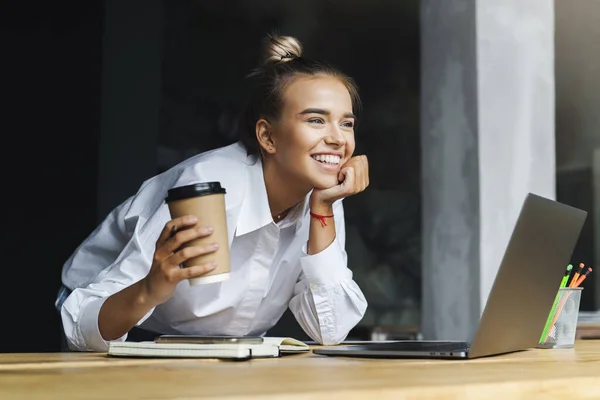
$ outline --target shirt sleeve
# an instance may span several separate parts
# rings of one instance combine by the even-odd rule
[[[140,215],[125,214],[126,210],[118,209],[113,212],[113,216],[106,219],[97,230],[81,244],[69,261],[71,269],[76,271],[91,267],[103,266],[99,274],[88,283],[84,281],[81,286],[74,289],[65,301],[61,309],[61,317],[69,349],[79,351],[107,351],[109,345],[102,337],[98,328],[98,316],[102,305],[106,298],[143,278],[150,271],[152,257],[156,240],[152,235],[158,236],[164,225],[169,219],[167,207],[161,207],[147,220]],[[117,233],[115,219],[123,218],[122,231]],[[153,313],[153,308],[136,324],[140,325]],[[124,341],[127,335],[116,340]],[[120,248],[116,242],[116,237],[120,243]]]
[[[350,331],[363,317],[367,307],[367,302],[361,290],[352,277],[352,272],[347,266],[347,254],[345,250],[345,226],[342,202],[338,201],[334,205],[334,210],[336,230],[336,237],[330,245],[319,253],[308,256],[306,244],[303,249],[303,255],[300,260],[301,268],[301,274],[294,290],[294,295],[289,304],[290,309],[305,332],[316,342],[326,345],[338,344],[344,340]]]

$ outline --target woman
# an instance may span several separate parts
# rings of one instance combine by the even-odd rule
[[[360,104],[356,86],[351,79],[324,63],[307,60],[301,56],[302,47],[294,37],[271,35],[266,43],[264,64],[250,75],[254,90],[244,116],[241,142],[197,155],[146,181],[136,194],[114,209],[100,225],[76,250],[63,267],[61,288],[57,302],[69,350],[106,351],[110,340],[124,340],[135,326],[159,334],[239,335],[262,335],[275,324],[288,306],[306,333],[320,344],[340,343],[364,315],[367,303],[347,266],[342,198],[364,191],[369,182],[366,156],[352,156],[355,148],[354,128]],[[198,225],[192,216],[171,219],[164,200],[168,189],[203,181],[220,181],[225,190],[228,231],[234,233],[230,243],[231,277],[226,281],[190,287],[186,279],[199,276],[213,269],[213,264],[180,269],[180,264],[188,258],[216,251],[214,246],[198,246],[185,255],[180,251],[181,245],[196,238],[210,236],[212,227]]]

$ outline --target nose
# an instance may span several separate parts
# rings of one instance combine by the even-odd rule
[[[340,147],[344,146],[346,143],[346,139],[343,131],[338,127],[332,127],[328,132],[328,133],[325,137],[325,143],[330,145],[334,145]]]

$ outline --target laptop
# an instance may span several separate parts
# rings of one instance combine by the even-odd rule
[[[422,358],[469,359],[520,351],[537,346],[559,286],[587,216],[588,212],[530,193],[526,197],[503,257],[477,328],[471,341],[439,340],[404,340],[382,343],[370,343],[316,348],[312,350],[316,354],[331,356],[387,358]]]

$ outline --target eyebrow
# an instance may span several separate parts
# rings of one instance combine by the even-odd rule
[[[323,109],[313,108],[308,108],[299,113],[299,115],[312,114],[319,114],[328,116],[332,113],[329,111]],[[356,116],[352,113],[346,113],[342,116],[345,118],[351,118],[356,119]]]

